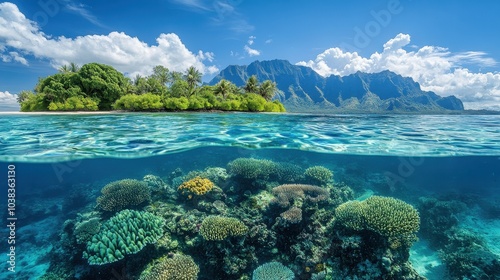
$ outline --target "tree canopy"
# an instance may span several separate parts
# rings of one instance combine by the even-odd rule
[[[24,91],[19,94],[18,101],[21,106],[21,111],[86,111],[109,110],[146,111],[218,110],[226,111],[279,112],[285,112],[284,106],[277,100],[271,101],[276,91],[276,84],[270,81],[265,81],[260,84],[256,77],[252,76],[244,87],[240,88],[228,80],[222,80],[214,86],[206,85],[201,85],[202,73],[194,67],[188,68],[183,74],[159,65],[153,68],[150,75],[145,77],[137,75],[132,79],[126,77],[111,66],[97,63],[86,64],[81,67],[72,63],[59,68],[59,73],[40,79],[33,91]]]

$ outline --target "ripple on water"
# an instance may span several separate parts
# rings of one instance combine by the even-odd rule
[[[316,115],[224,113],[189,113],[171,114],[158,114],[64,115],[0,115],[0,161],[25,161],[42,162],[105,156],[110,157],[139,157],[176,152],[203,146],[238,146],[248,148],[287,148],[329,153],[408,156],[453,156],[476,155],[500,155],[500,118],[496,116],[466,116],[342,115]]]

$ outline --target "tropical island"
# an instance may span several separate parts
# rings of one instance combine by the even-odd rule
[[[74,63],[60,67],[57,73],[44,78],[40,78],[33,91],[23,91],[18,94],[18,101],[22,112],[47,111],[107,111],[114,110],[137,111],[206,111],[211,110],[226,111],[271,112],[285,112],[285,107],[277,100],[272,100],[277,90],[276,83],[266,80],[260,83],[256,76],[249,77],[246,84],[240,87],[227,80],[223,79],[214,85],[201,85],[202,75],[193,65],[183,73],[170,70],[160,65],[153,67],[151,75],[145,77],[137,75],[132,80],[111,66],[98,63],[89,63],[80,67]]]

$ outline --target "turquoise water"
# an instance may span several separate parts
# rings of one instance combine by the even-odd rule
[[[191,113],[159,114],[61,115],[0,115],[0,169],[7,181],[9,167],[15,170],[16,272],[2,270],[1,279],[49,279],[138,279],[142,271],[162,258],[173,259],[180,255],[189,255],[199,268],[198,279],[250,279],[254,270],[265,263],[275,261],[291,269],[297,279],[424,279],[476,279],[498,279],[500,245],[500,120],[499,116],[339,115],[250,114],[240,113]],[[152,213],[164,219],[163,237],[139,250],[111,263],[95,265],[83,257],[92,245],[92,239],[77,243],[80,225],[92,220],[104,224],[119,211],[103,211],[96,201],[105,185],[123,179],[133,179],[148,183],[150,199],[137,205],[130,205],[123,208]],[[419,241],[405,246],[396,246],[382,234],[370,228],[352,230],[336,222],[335,208],[349,201],[362,201],[373,195],[400,199],[420,212]],[[281,208],[272,202],[274,188],[284,184],[309,184],[329,190],[329,200],[312,203],[307,196],[293,200],[291,208]],[[206,240],[199,231],[203,220],[210,215],[237,218],[248,228],[248,232],[219,241]],[[177,188],[197,175],[209,179],[215,184],[214,190],[202,195],[184,196]],[[333,172],[333,179],[317,180],[305,170],[318,166]],[[284,223],[285,211],[300,209],[301,217],[297,223]],[[245,177],[234,167],[240,158],[255,172]],[[12,232],[4,229],[5,241]],[[0,205],[8,209],[6,197]],[[6,240],[2,250],[10,251]],[[146,175],[157,180],[153,185]],[[98,230],[90,236],[100,236]],[[4,222],[10,221],[4,213]]]

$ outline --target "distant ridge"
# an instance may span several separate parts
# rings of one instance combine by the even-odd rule
[[[245,66],[230,65],[210,81],[211,86],[223,79],[229,80],[239,86],[244,85],[250,76],[256,75],[259,81],[270,80],[275,81],[280,92],[276,98],[280,100],[290,112],[366,112],[370,113],[385,112],[410,112],[441,113],[464,110],[462,101],[454,96],[442,97],[430,91],[422,91],[420,85],[411,78],[402,76],[390,71],[383,71],[379,73],[367,73],[359,72],[343,77],[334,75],[324,78],[309,67],[294,65],[285,60],[272,60],[268,61],[257,61]]]

